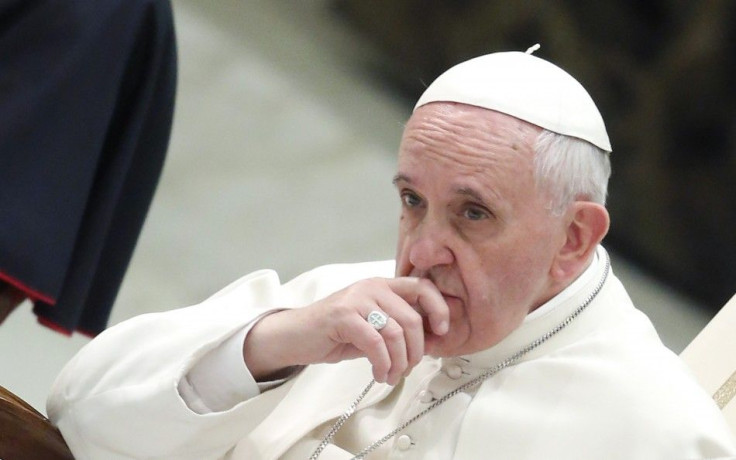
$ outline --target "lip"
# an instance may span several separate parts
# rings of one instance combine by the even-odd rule
[[[441,294],[443,298],[448,305],[449,306],[458,306],[456,305],[462,303],[462,301],[459,297],[454,295],[441,292]]]

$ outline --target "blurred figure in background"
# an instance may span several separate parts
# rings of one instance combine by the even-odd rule
[[[104,329],[160,177],[171,130],[176,86],[176,42],[170,0],[106,0],[84,1],[44,0],[0,0],[0,323],[25,299],[30,299],[41,323],[63,333],[81,332],[93,336]]]

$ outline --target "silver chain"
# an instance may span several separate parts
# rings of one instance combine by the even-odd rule
[[[367,455],[413,423],[460,392],[467,390],[481,383],[505,368],[511,365],[558,333],[567,326],[588,306],[601,290],[606,280],[610,270],[610,260],[606,254],[605,268],[602,278],[591,293],[580,306],[555,327],[529,344],[525,347],[475,378],[456,388],[431,404],[419,413],[405,421],[399,426],[358,453],[350,460],[362,460]],[[316,460],[321,453],[332,440],[339,430],[353,414],[362,400],[375,384],[375,380],[371,380],[361,393],[345,412],[341,415],[309,458],[309,460]]]

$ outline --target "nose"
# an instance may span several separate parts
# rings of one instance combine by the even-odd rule
[[[430,220],[424,220],[413,229],[410,236],[409,261],[418,271],[426,271],[438,265],[450,265],[454,260],[454,256],[449,244],[451,240],[450,230],[444,226],[441,222]]]

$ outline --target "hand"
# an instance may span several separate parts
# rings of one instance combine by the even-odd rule
[[[375,381],[395,384],[415,366],[424,356],[426,334],[444,335],[448,331],[449,309],[440,292],[429,280],[416,278],[376,279],[360,281],[306,307],[278,312],[261,319],[248,334],[244,346],[244,358],[249,369],[257,380],[289,366],[338,362],[359,357],[365,357],[372,363]],[[387,325],[379,332],[365,319],[370,312],[375,310],[381,311],[390,316]],[[425,331],[425,317],[430,330]]]

